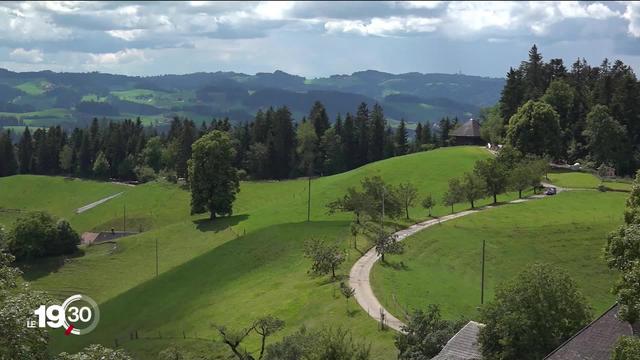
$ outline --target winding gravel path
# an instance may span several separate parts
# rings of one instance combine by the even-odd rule
[[[375,263],[381,257],[376,253],[375,248],[371,248],[354,264],[350,271],[349,278],[349,283],[351,287],[355,289],[355,297],[359,305],[373,318],[380,323],[381,319],[381,313],[384,314],[385,325],[395,330],[400,331],[404,323],[392,315],[383,307],[374,294],[370,282],[370,273]],[[489,205],[484,207],[460,212],[425,221],[411,226],[395,233],[399,242],[404,239],[434,225],[502,205]],[[513,204],[525,202],[534,199],[544,198],[544,195],[534,195],[527,198],[510,201],[508,204]]]

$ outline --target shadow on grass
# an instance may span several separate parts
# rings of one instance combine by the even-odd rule
[[[246,214],[239,215],[235,215],[227,217],[220,217],[213,220],[206,218],[195,220],[193,222],[198,230],[204,232],[217,232],[225,230],[228,228],[248,219],[250,215]]]
[[[25,260],[17,262],[17,266],[23,271],[23,276],[24,280],[29,282],[34,281],[40,278],[56,272],[65,265],[66,262],[71,261],[75,258],[83,257],[85,254],[84,250],[80,249],[73,254],[50,257],[40,258],[27,261]]]
[[[380,262],[380,265],[386,268],[390,268],[396,270],[401,270],[405,271],[409,270],[409,267],[402,261],[398,262],[385,260]]]

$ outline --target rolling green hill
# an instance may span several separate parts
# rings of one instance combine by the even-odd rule
[[[112,345],[117,337],[121,345],[143,358],[153,358],[170,343],[187,344],[189,341],[167,340],[167,336],[182,336],[182,331],[213,339],[212,322],[241,328],[264,314],[272,314],[285,319],[287,326],[280,336],[293,332],[301,325],[312,327],[327,325],[350,328],[356,338],[364,338],[372,343],[372,352],[378,360],[395,357],[391,332],[378,332],[376,323],[361,309],[347,317],[344,299],[339,296],[337,284],[307,275],[309,263],[302,256],[302,245],[307,238],[316,237],[339,241],[348,248],[350,214],[326,215],[325,204],[342,194],[348,186],[357,185],[364,176],[379,175],[391,183],[411,181],[419,188],[421,195],[432,193],[439,198],[449,179],[471,169],[475,161],[490,156],[483,148],[458,147],[413,154],[374,163],[346,173],[314,180],[311,187],[312,201],[311,222],[306,222],[306,213],[308,184],[307,180],[244,182],[234,207],[234,216],[211,223],[203,216],[189,216],[189,193],[172,185],[157,182],[136,187],[34,176],[18,176],[0,179],[0,189],[10,188],[15,195],[0,195],[0,208],[46,209],[59,216],[66,217],[80,231],[118,226],[122,221],[125,203],[129,227],[143,227],[144,233],[119,240],[117,247],[107,244],[83,248],[84,255],[66,260],[50,259],[36,266],[25,266],[25,277],[34,287],[44,289],[59,297],[80,292],[95,298],[101,304],[102,318],[97,330],[88,336],[72,338],[53,333],[53,351],[73,351],[88,343],[97,342]],[[82,214],[74,214],[73,209],[119,191],[125,194]],[[147,340],[127,341],[131,330],[145,334],[164,334],[165,340]],[[347,263],[339,272],[344,275],[360,253],[349,249]],[[415,221],[425,217],[425,211],[416,207],[410,211]],[[160,277],[155,278],[155,247],[157,239]],[[82,193],[63,204],[58,204],[73,190]],[[20,193],[32,192],[23,200],[16,200]],[[253,348],[256,344],[253,338],[248,344]],[[435,213],[447,211],[439,206]]]
[[[142,77],[93,73],[57,73],[49,71],[21,73],[0,69],[0,117],[4,117],[0,125],[10,126],[8,119],[23,120],[26,126],[50,126],[60,124],[66,127],[85,124],[94,117],[108,117],[114,119],[141,117],[145,123],[165,123],[174,116],[185,116],[198,121],[227,116],[235,122],[251,120],[258,109],[273,106],[287,105],[297,119],[307,114],[315,101],[323,101],[331,120],[339,113],[354,112],[361,101],[373,106],[376,102],[382,104],[388,119],[398,121],[402,118],[411,123],[439,120],[443,116],[464,118],[477,115],[480,107],[493,105],[497,101],[504,82],[503,79],[458,75],[409,73],[405,74],[392,74],[373,71],[366,71],[324,78],[307,79],[280,71],[251,75],[229,72],[204,73]]]

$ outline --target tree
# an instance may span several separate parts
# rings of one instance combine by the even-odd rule
[[[519,198],[522,198],[522,192],[531,186],[535,183],[539,183],[541,175],[536,170],[534,164],[528,161],[522,161],[515,166],[509,173],[507,180],[508,188],[513,190],[518,191]]]
[[[486,185],[482,178],[474,173],[469,172],[464,174],[463,179],[461,183],[461,189],[463,198],[469,202],[471,206],[471,208],[475,208],[475,201],[481,199],[485,195],[486,191]]]
[[[525,96],[525,85],[522,70],[510,68],[509,72],[507,73],[505,85],[501,93],[501,98],[499,104],[500,113],[504,121],[508,122],[511,117],[517,112],[523,101]]]
[[[322,150],[323,148],[324,158],[322,164],[322,170],[328,174],[335,174],[344,171],[345,167],[345,163],[342,140],[336,128],[331,128],[324,132],[320,142]]]
[[[640,359],[640,339],[636,337],[626,336],[622,336],[617,342],[611,356],[611,360],[633,360]]]
[[[349,315],[349,299],[355,295],[355,289],[349,286],[343,282],[341,282],[340,285],[340,289],[341,293],[346,300],[347,308],[347,312]]]
[[[403,360],[425,360],[430,359],[438,354],[447,343],[460,329],[464,324],[463,320],[454,322],[442,319],[439,307],[432,304],[428,306],[426,311],[420,310],[416,310],[410,314],[407,324],[402,327],[402,332],[395,335],[395,345],[399,352],[398,359]]]
[[[66,172],[70,172],[72,170],[73,164],[73,149],[68,145],[64,145],[59,156],[60,165],[59,163],[59,165],[60,169]]]
[[[571,278],[564,273],[545,264],[534,264],[522,272],[513,280],[503,284],[497,288],[494,301],[482,307],[480,311],[481,317],[486,326],[480,330],[479,340],[484,358],[490,360],[496,359],[517,360],[541,359],[588,323],[591,318],[591,312],[584,298]]]
[[[617,296],[617,301],[619,305],[619,309],[618,314],[620,318],[632,324],[634,324],[640,320],[640,262],[636,261],[630,268],[626,269],[621,278],[614,287],[614,291]]]
[[[345,261],[344,251],[340,249],[337,244],[328,244],[321,240],[317,239],[310,239],[305,243],[304,256],[312,260],[312,265],[309,272],[315,275],[324,275],[331,273],[332,279],[336,278],[335,270]]]
[[[346,194],[341,198],[335,200],[327,204],[328,213],[333,214],[336,212],[353,212],[355,217],[356,224],[361,224],[361,216],[369,204],[369,200],[365,194],[356,190],[355,188],[349,187]]]
[[[127,354],[124,350],[120,349],[114,350],[103,346],[98,344],[93,344],[88,346],[80,352],[75,354],[62,353],[55,357],[55,360],[101,360],[105,359],[114,360],[133,360],[133,358]]]
[[[447,206],[451,206],[451,213],[455,212],[454,211],[454,205],[459,202],[463,200],[464,196],[462,184],[460,180],[461,179],[453,178],[448,181],[448,189],[443,196],[443,205]]]
[[[141,153],[142,159],[143,164],[151,168],[156,172],[159,172],[162,166],[162,153],[163,147],[162,140],[156,136],[149,139],[146,143]]]
[[[605,258],[609,267],[621,271],[626,271],[633,267],[634,263],[640,261],[640,224],[628,224],[619,227],[617,230],[610,233],[607,238],[607,243],[605,247]]]
[[[103,152],[99,152],[97,156],[95,161],[94,162],[92,172],[98,177],[104,179],[108,177],[110,173],[110,165],[105,156]]]
[[[314,130],[316,135],[316,139],[321,138],[324,133],[330,128],[330,123],[324,105],[319,101],[315,101],[311,110],[309,114],[308,121],[312,126]]]
[[[234,355],[240,360],[259,360],[263,358],[266,353],[266,342],[267,338],[284,328],[284,321],[270,315],[257,320],[249,327],[239,330],[228,329],[224,326],[215,326],[222,338],[222,342],[227,345]],[[260,336],[261,349],[257,358],[240,346],[241,344],[253,331]]]
[[[560,127],[562,131],[563,141],[563,149],[566,150],[566,146],[570,140],[572,135],[570,124],[571,119],[569,117],[574,101],[574,90],[565,80],[558,79],[551,82],[544,95],[542,98],[543,101],[552,106],[559,116]]]
[[[494,106],[487,108],[482,108],[480,112],[481,128],[481,134],[482,138],[492,144],[502,144],[505,133],[505,122],[500,114],[499,103]]]
[[[63,220],[56,221],[52,216],[44,212],[31,212],[23,215],[16,219],[15,224],[8,234],[8,249],[16,258],[29,260],[34,258],[67,254],[71,254],[77,251],[77,246],[80,242],[80,237],[71,227],[67,221]]]
[[[625,221],[627,224],[636,223],[640,223],[640,171],[638,171],[635,179],[632,185],[631,192],[629,196],[626,201],[625,213],[624,214]]]
[[[409,149],[408,140],[408,135],[404,119],[401,119],[399,126],[396,130],[395,137],[395,156],[399,156],[407,154]]]
[[[208,211],[212,220],[216,218],[216,214],[225,215],[231,215],[233,203],[239,190],[239,183],[237,170],[233,165],[235,150],[228,133],[214,130],[197,140],[192,147],[192,158],[189,162],[189,181],[191,189],[191,214],[198,214]]]
[[[432,217],[432,209],[436,204],[434,199],[431,194],[429,194],[423,199],[421,204],[423,208],[427,209],[428,211],[428,216],[431,217]]]
[[[383,220],[383,215],[388,217],[394,219],[402,215],[403,211],[403,207],[397,191],[394,187],[388,184],[379,176],[374,176],[370,177],[366,177],[360,182],[366,199],[366,203],[364,209],[364,213],[373,221]]]
[[[355,162],[356,166],[360,166],[366,163],[368,158],[368,149],[370,138],[370,121],[368,108],[366,103],[362,102],[359,106],[357,110],[355,121],[355,125],[357,141],[357,151],[355,155]]]
[[[381,226],[378,230],[373,232],[374,242],[374,247],[377,253],[381,258],[382,262],[385,262],[385,254],[401,254],[404,249],[403,243],[399,242],[395,234],[391,234],[385,231]]]
[[[403,183],[398,186],[397,191],[399,197],[404,207],[406,215],[406,219],[409,219],[409,208],[415,205],[415,202],[418,196],[418,190],[412,183],[406,182],[408,183]]]
[[[22,272],[16,267],[10,266],[15,259],[12,255],[0,251],[0,359],[21,359],[48,360],[50,356],[47,350],[48,335],[45,329],[31,329],[23,325],[29,320],[33,319],[33,310],[43,304],[48,305],[52,303],[52,299],[41,292],[31,290],[29,286],[18,286]]]
[[[510,120],[507,132],[507,142],[520,151],[525,154],[546,155],[556,156],[559,152],[560,140],[560,128],[558,115],[551,106],[543,102],[527,101]]]
[[[598,164],[607,163],[613,163],[618,171],[623,173],[628,171],[629,163],[629,159],[628,155],[630,150],[628,143],[626,128],[617,121],[612,118],[607,107],[602,105],[596,105],[587,116],[586,130],[583,133],[587,140],[587,146],[592,157]]]
[[[33,154],[34,150],[33,147],[33,143],[30,131],[28,125],[24,130],[18,145],[18,158],[20,170],[20,174],[26,174],[32,172]]]
[[[538,51],[537,46],[534,44],[529,52],[529,58],[528,62],[523,63],[524,75],[524,80],[526,84],[525,99],[530,99],[537,100],[542,94],[546,85],[544,82],[545,76],[544,72],[545,68],[542,56]]]
[[[371,115],[371,134],[369,146],[369,161],[376,161],[384,159],[384,147],[386,120],[384,117],[383,109],[380,105],[376,103],[373,108]]]
[[[318,139],[313,125],[309,122],[306,122],[299,125],[296,132],[297,146],[296,150],[300,161],[300,166],[303,174],[310,176],[314,173],[314,165],[316,162]]]
[[[504,192],[506,190],[508,177],[508,172],[506,168],[494,158],[477,161],[474,167],[474,172],[484,183],[484,188],[487,194],[493,197],[494,204],[497,203],[497,195]]]
[[[13,175],[17,173],[18,166],[16,160],[15,153],[10,134],[8,131],[0,131],[0,177]]]

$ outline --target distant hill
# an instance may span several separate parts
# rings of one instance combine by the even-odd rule
[[[409,73],[393,74],[370,70],[351,74],[309,79],[279,71],[250,75],[233,72],[200,73],[141,77],[100,73],[59,73],[50,71],[30,72],[15,72],[0,68],[0,117],[15,119],[30,126],[47,126],[60,123],[70,126],[76,123],[84,123],[94,117],[107,117],[115,119],[141,117],[146,124],[164,123],[173,116],[185,116],[198,121],[210,120],[214,117],[229,116],[233,122],[250,120],[259,108],[287,105],[297,119],[305,115],[316,99],[324,103],[332,119],[339,113],[354,112],[360,102],[379,103],[384,107],[386,116],[393,121],[403,118],[409,122],[437,121],[444,116],[467,117],[477,115],[481,107],[496,104],[505,79],[462,75]]]

